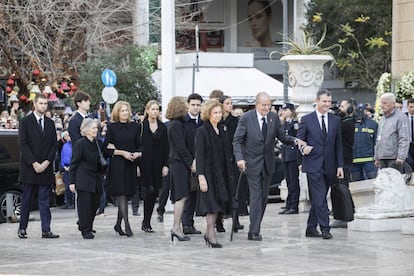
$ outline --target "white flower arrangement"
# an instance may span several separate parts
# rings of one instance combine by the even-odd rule
[[[391,92],[391,74],[387,72],[386,72],[381,75],[377,87],[376,101],[375,104],[375,112],[374,119],[378,121],[380,118],[382,114],[382,110],[380,107],[380,98],[384,93]]]
[[[413,98],[414,94],[414,70],[410,72],[406,73],[402,78],[397,84],[397,89],[396,94],[398,98],[403,99],[409,99]]]

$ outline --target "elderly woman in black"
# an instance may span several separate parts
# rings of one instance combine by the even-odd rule
[[[197,215],[206,216],[207,229],[204,238],[207,245],[217,249],[223,247],[217,240],[215,235],[214,226],[219,213],[225,215],[231,213],[231,198],[233,189],[232,185],[233,177],[233,173],[232,169],[233,159],[226,127],[220,123],[222,119],[223,109],[222,104],[216,100],[210,100],[205,103],[201,110],[201,118],[205,123],[197,130],[195,141],[196,173],[198,176],[200,190],[198,194],[197,207]]]
[[[168,104],[166,114],[166,118],[170,120],[167,127],[169,144],[169,163],[171,187],[171,200],[174,204],[174,225],[171,231],[171,240],[173,241],[174,237],[181,241],[189,241],[190,237],[184,235],[181,226],[182,216],[185,202],[189,193],[189,179],[190,171],[195,172],[195,168],[192,156],[186,145],[186,142],[184,126],[184,117],[187,113],[187,108],[185,100],[180,97],[173,97]]]
[[[92,232],[95,215],[99,205],[100,195],[102,192],[101,177],[100,173],[104,168],[100,168],[99,155],[101,144],[96,138],[98,130],[98,125],[96,119],[86,118],[83,121],[80,127],[80,132],[83,137],[74,143],[70,169],[69,173],[70,179],[69,189],[73,192],[77,191],[78,199],[79,231],[80,230],[84,239],[93,239],[94,237]]]

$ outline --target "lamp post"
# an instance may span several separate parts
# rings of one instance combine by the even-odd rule
[[[287,42],[288,32],[288,0],[280,0],[282,1],[283,9],[283,42]],[[288,65],[286,61],[283,61],[283,98],[284,102],[288,102],[288,87],[289,83],[288,78]],[[283,51],[285,54],[288,50],[288,49],[286,44],[283,44]]]

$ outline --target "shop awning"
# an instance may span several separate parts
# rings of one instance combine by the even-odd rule
[[[211,91],[217,89],[222,90],[225,95],[231,96],[235,105],[249,105],[254,104],[256,93],[263,91],[268,92],[272,99],[278,101],[283,100],[283,83],[252,67],[222,67],[207,66],[205,67],[200,67],[199,71],[195,70],[195,77],[194,92],[200,94],[203,98],[207,98]],[[176,96],[186,97],[192,93],[193,75],[193,68],[188,67],[176,68]],[[161,86],[161,70],[157,70],[152,75],[153,80],[160,89]],[[291,94],[291,90],[289,87],[289,97]]]

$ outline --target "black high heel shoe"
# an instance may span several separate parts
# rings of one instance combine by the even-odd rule
[[[154,231],[151,226],[147,227],[144,227],[142,224],[141,230],[147,233],[154,233]]]
[[[206,243],[206,246],[214,248],[222,248],[222,244],[218,243],[219,242],[214,243],[209,240],[206,235],[204,235],[204,239]]]
[[[134,235],[131,229],[129,224],[125,226],[125,233],[127,237],[132,237]]]
[[[126,233],[124,232],[119,224],[116,224],[114,227],[114,229],[117,235],[122,236],[126,235]]]
[[[190,237],[183,235],[184,236],[180,236],[172,230],[171,231],[171,239],[172,243],[174,241],[174,237],[178,239],[180,241],[190,241]]]

